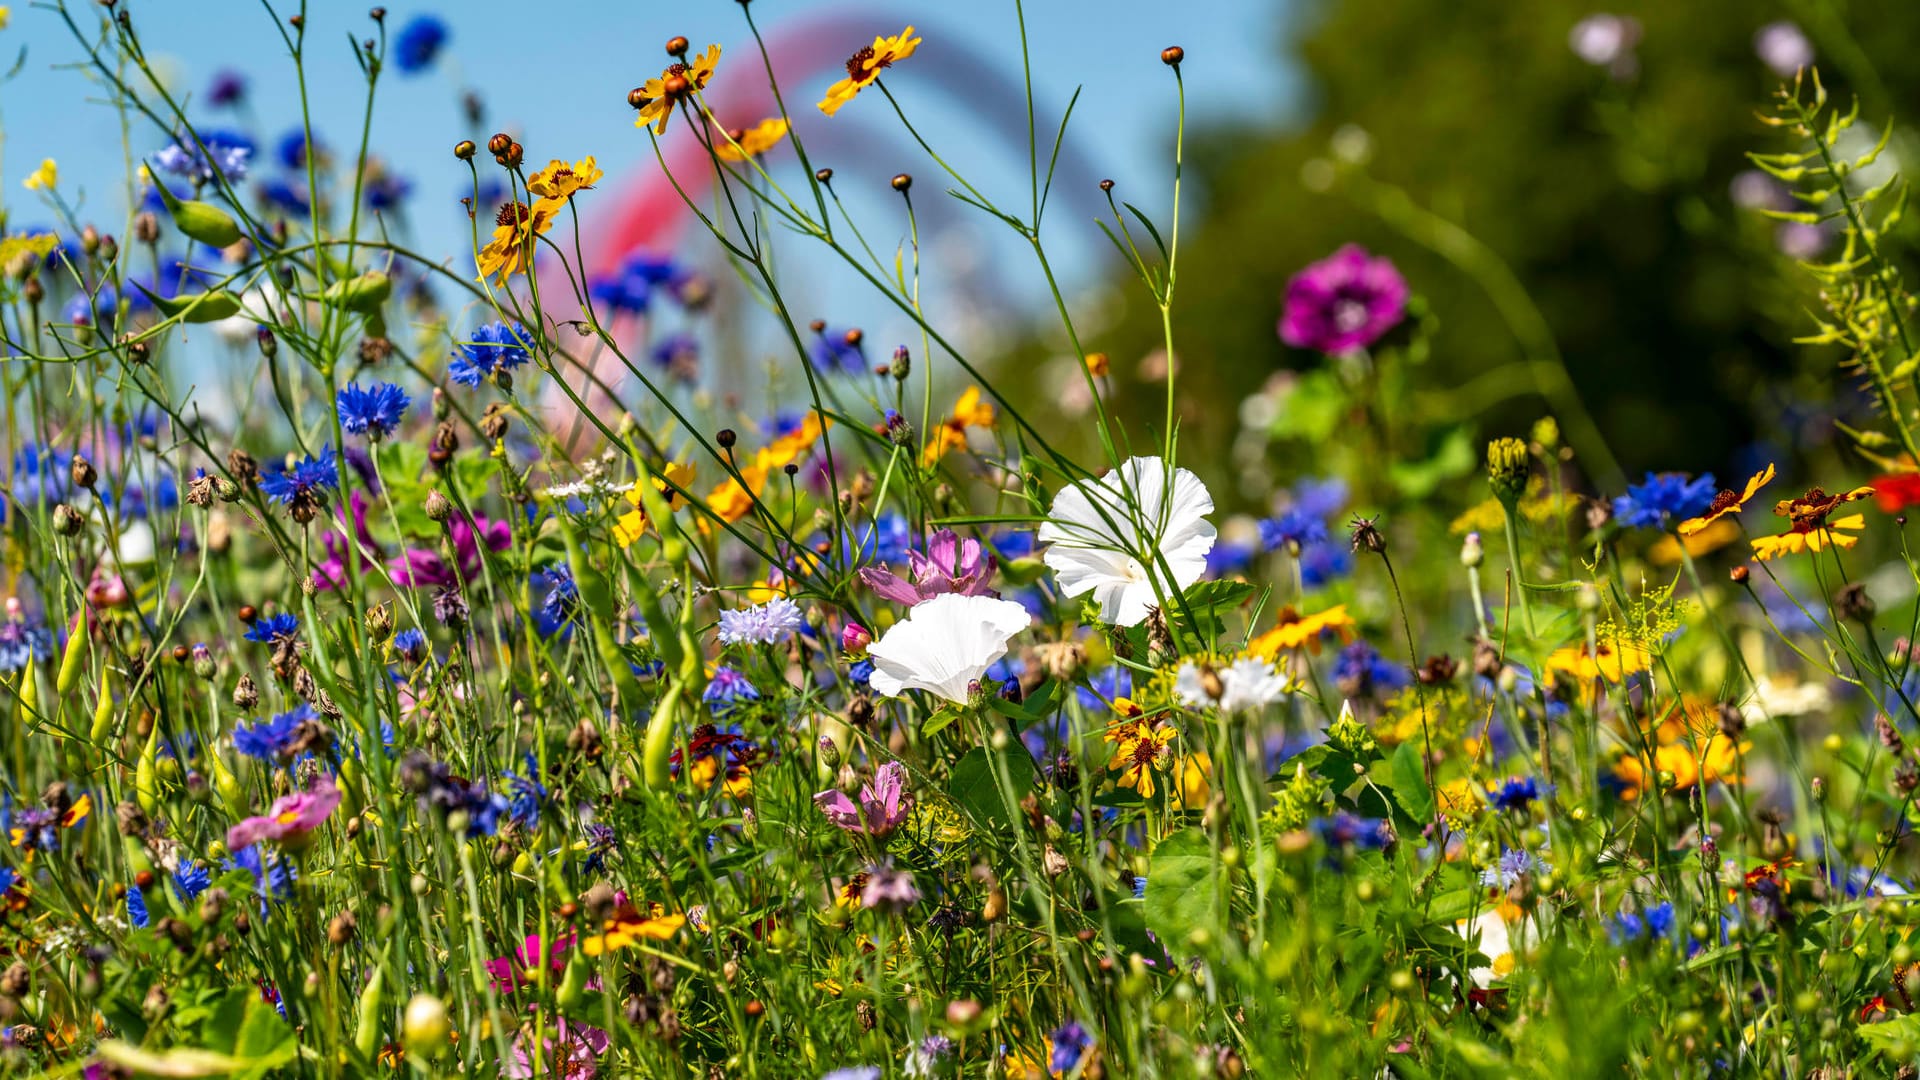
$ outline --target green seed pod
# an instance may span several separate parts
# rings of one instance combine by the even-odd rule
[[[357,1008],[357,1024],[355,1036],[355,1046],[361,1056],[370,1061],[377,1055],[380,1047],[381,1021],[384,1010],[384,967],[376,966],[372,976],[360,995]]]
[[[569,1010],[580,1004],[584,998],[590,972],[590,966],[580,951],[575,950],[566,966],[561,983],[556,992],[556,1003],[562,1010]]]
[[[240,312],[242,308],[238,298],[225,291],[214,291],[173,298],[161,297],[135,282],[135,287],[145,294],[158,310],[169,318],[180,317],[187,323],[200,324],[222,320]]]
[[[155,724],[142,751],[136,768],[135,781],[135,794],[138,805],[151,817],[158,813],[159,782],[158,777],[158,754],[160,738],[160,726]]]
[[[392,281],[387,273],[375,270],[363,273],[353,278],[333,283],[323,292],[323,301],[353,311],[369,314],[377,312],[392,294]]]
[[[89,740],[93,746],[105,752],[112,733],[112,722],[114,717],[113,696],[107,677],[103,675],[99,689],[99,696],[93,716],[89,734]]]
[[[188,237],[216,248],[225,248],[240,240],[243,234],[233,217],[225,211],[209,203],[195,200],[179,200],[163,182],[155,185],[177,228]]]
[[[206,756],[209,760],[213,776],[214,786],[230,813],[237,817],[245,817],[249,811],[243,790],[237,779],[226,765],[218,752],[209,748]]]
[[[83,626],[71,635],[63,656],[56,684],[57,695],[62,701],[77,683],[86,666],[83,662],[87,654],[88,637]]]
[[[20,703],[25,713],[30,716],[38,714],[36,664],[30,661],[22,670],[18,691]]]
[[[656,790],[668,790],[672,785],[669,760],[674,736],[675,721],[685,689],[684,684],[676,681],[661,698],[648,722],[644,737],[642,758],[643,774],[646,784]]]

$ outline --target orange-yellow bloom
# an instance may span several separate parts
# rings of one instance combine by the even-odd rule
[[[642,916],[631,904],[622,907],[604,922],[603,934],[583,938],[580,945],[587,956],[598,956],[609,950],[624,948],[643,940],[663,941],[671,939],[688,921],[684,914],[666,915],[656,904],[647,916]]]
[[[1596,653],[1584,645],[1563,647],[1548,655],[1547,666],[1550,686],[1554,672],[1562,672],[1571,675],[1581,683],[1589,683],[1603,677],[1610,682],[1619,682],[1625,674],[1651,669],[1651,653],[1645,646],[1630,642],[1613,643],[1600,641]]]
[[[718,158],[729,161],[741,161],[761,155],[779,144],[787,135],[790,123],[784,118],[776,117],[763,120],[752,128],[730,132],[726,141],[716,141],[714,148]]]
[[[656,136],[664,133],[673,110],[680,101],[705,88],[712,77],[721,54],[720,46],[715,44],[690,62],[678,61],[664,69],[660,76],[650,79],[637,90],[631,99],[639,110],[636,127],[654,126]],[[675,79],[683,80],[685,85],[677,94],[669,92],[668,82]]]
[[[1854,534],[1865,528],[1865,519],[1863,514],[1854,514],[1843,518],[1829,521],[1805,531],[1794,529],[1782,534],[1755,538],[1751,541],[1755,558],[1764,562],[1783,555],[1796,554],[1806,551],[1818,552],[1828,545],[1848,550],[1859,543],[1859,536]]]
[[[967,445],[966,428],[990,429],[995,422],[996,414],[993,404],[982,401],[979,387],[969,387],[957,401],[952,415],[941,422],[933,431],[923,453],[923,464],[930,466],[940,460],[948,451],[965,449]]]
[[[665,497],[669,508],[677,510],[681,502],[680,492],[685,491],[694,480],[695,466],[666,463],[661,475],[654,476],[651,481]],[[637,489],[626,492],[626,498],[634,508],[621,516],[614,525],[614,537],[621,546],[629,546],[645,534],[648,524],[647,518],[642,508],[642,495]]]
[[[891,37],[876,37],[872,45],[864,47],[848,60],[846,66],[848,77],[834,84],[818,107],[826,114],[833,115],[867,86],[877,81],[881,72],[897,61],[910,57],[923,39],[914,36],[914,28],[908,25],[899,36]]]
[[[564,199],[542,198],[530,206],[514,201],[503,204],[496,217],[496,227],[491,241],[477,253],[477,266],[482,278],[496,278],[502,284],[512,275],[526,272],[532,262],[535,238],[550,229],[560,209],[566,204]]]
[[[1740,527],[1732,521],[1717,517],[1691,532],[1686,531],[1687,522],[1682,524],[1678,537],[1670,535],[1662,536],[1649,551],[1649,557],[1657,565],[1670,566],[1683,561],[1682,551],[1688,556],[1697,557],[1722,548],[1740,537]]]
[[[549,165],[533,174],[527,182],[528,190],[533,194],[552,199],[567,199],[578,191],[591,189],[604,175],[591,155],[572,165],[557,159],[550,161]]]
[[[1247,648],[1248,654],[1272,661],[1280,651],[1305,649],[1318,654],[1321,636],[1328,631],[1335,631],[1345,641],[1350,640],[1356,622],[1347,612],[1346,605],[1341,604],[1317,613],[1303,616],[1290,607],[1282,609],[1276,626],[1250,641]]]
[[[773,472],[795,461],[809,450],[831,423],[818,412],[808,414],[799,427],[756,452],[753,458],[738,467],[739,477],[730,476],[707,495],[706,504],[713,513],[728,522],[737,521],[751,513],[756,498]]]
[[[1739,513],[1758,491],[1775,477],[1775,466],[1770,463],[1762,470],[1751,477],[1740,494],[1727,489],[1719,492],[1702,515],[1681,522],[1677,529],[1680,536],[1691,537],[1726,515]]]

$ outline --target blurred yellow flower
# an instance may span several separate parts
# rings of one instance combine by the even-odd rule
[[[1617,646],[1601,640],[1595,653],[1584,645],[1563,647],[1550,654],[1547,661],[1548,685],[1552,685],[1554,672],[1566,673],[1582,683],[1589,683],[1603,677],[1610,682],[1617,682],[1627,673],[1649,670],[1651,666],[1651,652],[1643,646],[1623,641]]]
[[[0,5],[0,30],[6,29],[10,22],[11,12],[9,6],[4,5]]]
[[[623,547],[630,546],[646,533],[648,522],[642,508],[642,495],[637,489],[626,492],[626,497],[634,509],[623,514],[614,525],[614,538]],[[677,510],[683,500],[680,493],[688,488],[695,476],[695,466],[667,463],[660,476],[653,477],[651,482],[665,495],[669,508]]]
[[[1802,531],[1797,528],[1782,534],[1755,538],[1751,541],[1755,558],[1765,561],[1784,555],[1796,554],[1806,551],[1818,552],[1830,544],[1841,549],[1849,549],[1858,544],[1860,537],[1854,534],[1865,528],[1865,519],[1863,514],[1854,514],[1846,517],[1825,522],[1818,526]]]
[[[1143,720],[1133,720],[1111,726],[1103,736],[1106,741],[1118,744],[1107,768],[1122,771],[1116,783],[1121,787],[1132,788],[1143,798],[1151,798],[1155,791],[1154,771],[1172,755],[1167,746],[1178,734],[1171,725]],[[1184,775],[1179,779],[1184,788]]]
[[[897,61],[911,57],[923,39],[913,36],[914,28],[908,25],[899,36],[891,37],[876,37],[872,45],[864,47],[848,60],[846,66],[848,77],[834,84],[818,107],[826,114],[833,115],[863,89],[877,80],[881,72]]]
[[[1739,538],[1741,529],[1735,522],[1722,518],[1710,521],[1689,533],[1685,526],[1693,522],[1682,523],[1678,537],[1665,535],[1652,546],[1648,556],[1656,565],[1669,566],[1682,562],[1682,544],[1687,555],[1697,557],[1719,549]]]
[[[1315,654],[1319,652],[1321,635],[1330,630],[1338,633],[1343,641],[1351,638],[1355,623],[1343,603],[1320,612],[1302,616],[1291,607],[1283,608],[1276,626],[1248,642],[1247,653],[1264,659],[1274,660],[1279,652],[1304,648]]]
[[[572,165],[557,159],[551,161],[548,166],[534,173],[526,184],[531,193],[550,199],[567,199],[578,191],[590,189],[602,178],[603,174],[594,157],[590,155]]]
[[[778,438],[770,445],[759,450],[749,462],[739,465],[737,477],[730,476],[707,495],[706,505],[715,515],[728,522],[738,521],[752,511],[755,500],[774,470],[784,468],[809,450],[831,423],[817,412],[811,412],[795,430]],[[702,521],[702,528],[709,527]]]
[[[957,401],[952,415],[936,426],[923,453],[923,464],[931,466],[952,450],[964,450],[967,445],[966,428],[991,429],[996,417],[994,406],[981,400],[981,390],[977,387],[969,387]]]
[[[789,122],[783,118],[776,117],[763,120],[752,128],[728,133],[730,141],[716,142],[715,147],[716,156],[728,161],[741,161],[761,155],[780,143],[786,136],[789,129]]]
[[[24,186],[29,190],[51,190],[56,186],[58,174],[57,164],[54,159],[48,158],[43,160],[38,168],[25,179]]]
[[[628,946],[643,940],[664,941],[673,937],[687,922],[685,914],[665,915],[659,905],[652,905],[649,914],[643,916],[632,905],[624,905],[604,922],[604,934],[582,938],[581,947],[588,957],[598,956],[607,951]]]
[[[664,69],[660,76],[649,80],[639,88],[631,99],[640,111],[634,126],[643,128],[652,125],[656,135],[664,134],[674,107],[682,100],[703,89],[712,77],[721,54],[720,46],[715,44],[690,62],[678,61]],[[682,87],[675,93],[669,91],[669,81],[682,79]]]

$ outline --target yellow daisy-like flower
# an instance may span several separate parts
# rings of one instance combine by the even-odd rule
[[[1276,626],[1248,642],[1247,653],[1270,661],[1275,659],[1279,652],[1305,648],[1316,655],[1319,651],[1321,636],[1328,631],[1335,631],[1345,641],[1350,639],[1356,622],[1347,612],[1346,605],[1341,604],[1317,613],[1303,616],[1290,607],[1282,609]]]
[[[785,138],[789,130],[789,123],[785,118],[776,117],[763,120],[750,129],[729,132],[727,141],[716,143],[714,149],[719,158],[729,161],[742,161],[759,156],[776,146]]]
[[[1616,644],[1601,640],[1595,653],[1584,645],[1564,647],[1551,653],[1547,660],[1548,685],[1552,685],[1552,678],[1556,671],[1570,675],[1581,683],[1590,683],[1602,678],[1610,682],[1619,682],[1625,674],[1650,669],[1652,656],[1649,650],[1638,644],[1624,641]]]
[[[944,420],[935,428],[923,454],[923,464],[931,466],[952,450],[964,450],[967,445],[966,429],[971,428],[991,429],[996,419],[995,407],[990,403],[983,401],[979,387],[969,387],[957,401],[952,415]]]
[[[740,465],[738,477],[730,476],[707,496],[706,504],[713,513],[728,522],[737,521],[751,513],[755,499],[773,472],[793,462],[809,450],[832,422],[814,411],[793,431],[776,439],[770,446],[759,449],[751,460]]]
[[[1464,778],[1440,785],[1437,792],[1438,808],[1450,827],[1457,829],[1464,828],[1480,811],[1484,804],[1472,781]]]
[[[1817,552],[1829,545],[1844,549],[1853,548],[1859,541],[1858,532],[1865,528],[1865,515],[1855,514],[1833,520],[1830,515],[1842,505],[1871,496],[1874,492],[1871,487],[1861,487],[1840,493],[1828,493],[1815,486],[1802,496],[1776,503],[1774,514],[1788,519],[1792,527],[1783,534],[1756,538],[1751,541],[1755,558],[1765,561],[1784,555],[1808,551]]]
[[[629,97],[639,112],[635,127],[653,126],[656,135],[664,134],[673,110],[680,101],[705,88],[713,75],[721,54],[720,46],[716,43],[690,62],[678,61],[664,69],[660,76],[649,80]]]
[[[1649,557],[1656,565],[1669,566],[1682,562],[1682,550],[1689,556],[1697,557],[1719,549],[1740,537],[1740,528],[1734,521],[1718,518],[1691,532],[1686,531],[1686,523],[1682,524],[1678,538],[1672,535],[1662,536],[1649,551]]]
[[[667,915],[658,905],[652,905],[649,914],[643,915],[629,904],[617,911],[604,922],[603,934],[583,938],[580,945],[587,956],[598,956],[607,951],[623,948],[644,940],[663,941],[671,939],[688,921],[684,914]]]
[[[1154,771],[1172,755],[1167,745],[1177,736],[1177,731],[1170,725],[1142,720],[1133,720],[1111,727],[1104,737],[1107,741],[1116,743],[1117,747],[1108,767],[1110,771],[1119,770],[1121,774],[1117,781],[1118,786],[1135,789],[1142,798],[1151,798],[1155,792]]]
[[[1685,520],[1676,528],[1681,537],[1690,537],[1702,532],[1710,524],[1729,514],[1738,514],[1757,492],[1775,477],[1775,466],[1770,463],[1761,471],[1749,479],[1742,494],[1727,490],[1720,491],[1703,515]]]
[[[651,481],[665,497],[670,509],[678,510],[682,500],[680,493],[688,488],[695,476],[695,466],[667,463],[661,475],[653,477]],[[626,498],[634,509],[623,514],[615,523],[614,538],[623,547],[629,546],[641,538],[647,530],[648,520],[642,508],[642,494],[637,490],[626,492]]]
[[[501,285],[512,275],[526,272],[532,264],[534,238],[547,232],[552,226],[559,210],[567,204],[563,199],[542,198],[530,207],[516,201],[503,204],[496,217],[496,227],[491,240],[477,253],[476,260],[481,278],[496,278]]]
[[[29,190],[51,190],[57,185],[58,169],[56,161],[51,158],[44,159],[38,168],[25,179],[24,186]]]
[[[590,155],[571,165],[558,159],[552,160],[548,166],[536,172],[527,182],[528,191],[548,199],[565,200],[579,191],[591,189],[602,178],[603,174],[594,157]]]
[[[882,71],[898,61],[911,57],[923,39],[914,36],[914,28],[908,25],[899,36],[891,37],[876,37],[872,45],[862,48],[846,62],[848,77],[834,84],[818,106],[826,114],[833,115],[867,86],[877,81]]]

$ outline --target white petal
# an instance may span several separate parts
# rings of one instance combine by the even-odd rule
[[[1164,459],[1135,457],[1098,479],[1076,482],[1057,493],[1048,520],[1037,532],[1037,541],[1049,545],[1043,560],[1053,569],[1065,596],[1094,592],[1103,620],[1121,625],[1136,625],[1159,600],[1147,571],[1170,571],[1173,589],[1183,590],[1199,579],[1218,532],[1204,516],[1213,510],[1212,498],[1199,478],[1186,469],[1171,469],[1172,495],[1167,497],[1168,470]],[[1132,550],[1158,556],[1151,567],[1142,566]],[[1128,507],[1129,491],[1135,507]]]
[[[1014,602],[989,597],[942,594],[912,607],[907,616],[868,648],[876,668],[870,684],[882,696],[896,696],[908,689],[923,689],[951,701],[966,702],[970,685],[980,679],[991,665],[1007,653],[1009,639],[1028,626],[1031,620],[1025,608]]]

